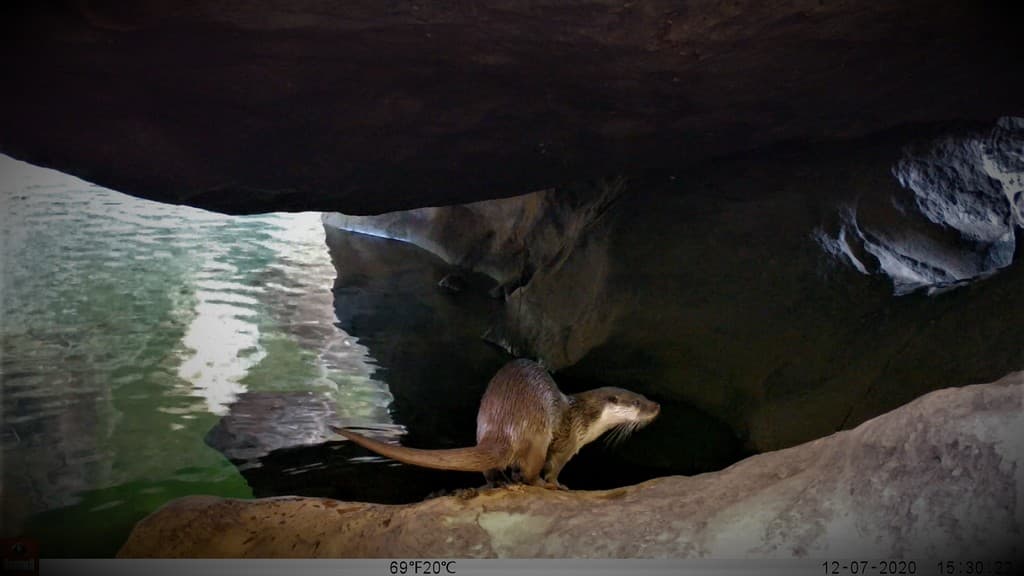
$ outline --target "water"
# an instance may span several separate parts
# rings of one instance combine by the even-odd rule
[[[0,156],[2,330],[0,344],[3,536],[28,535],[41,541],[43,556],[101,556],[114,554],[135,521],[171,499],[193,493],[249,498],[253,493],[235,466],[203,440],[224,415],[241,417],[231,405],[239,396],[297,394],[318,399],[327,412],[315,415],[303,430],[283,433],[285,444],[324,442],[324,418],[390,423],[387,408],[392,399],[385,384],[372,378],[376,367],[366,348],[336,326],[331,285],[336,273],[328,254],[319,213],[234,217],[142,200]]]

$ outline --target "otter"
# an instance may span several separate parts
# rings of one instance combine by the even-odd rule
[[[620,440],[636,429],[648,424],[659,414],[660,405],[640,395],[617,387],[603,387],[567,396],[561,392],[548,372],[540,365],[530,360],[520,359],[508,363],[495,374],[482,397],[477,417],[476,446],[452,449],[424,450],[383,443],[366,437],[349,429],[330,426],[332,430],[359,445],[385,457],[412,465],[445,470],[483,472],[487,486],[501,485],[507,480],[552,489],[568,489],[557,480],[564,465],[585,445],[611,430],[610,439]]]

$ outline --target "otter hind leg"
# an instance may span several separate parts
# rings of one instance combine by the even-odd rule
[[[547,446],[541,446],[536,443],[532,443],[522,455],[518,464],[518,476],[514,479],[520,483],[537,486],[548,487],[546,481],[540,476],[545,464],[547,452]]]
[[[505,486],[509,484],[513,481],[509,469],[492,469],[484,472],[485,482],[486,482],[483,488],[495,488]]]
[[[496,469],[491,469],[483,472],[484,477],[486,482],[486,485],[491,486],[496,485],[500,480],[502,476],[501,471]]]

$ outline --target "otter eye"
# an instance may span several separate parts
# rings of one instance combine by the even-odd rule
[[[640,406],[640,404],[639,400],[635,400],[632,402],[633,406],[638,407]]]
[[[615,396],[608,396],[607,401],[612,404],[618,404],[618,398]]]

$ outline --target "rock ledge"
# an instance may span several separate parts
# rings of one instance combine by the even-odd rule
[[[936,391],[852,429],[795,447],[752,457],[722,471],[691,477],[667,477],[612,491],[562,493],[524,487],[486,491],[470,497],[442,497],[403,507],[291,497],[247,501],[198,496],[174,500],[139,523],[119,553],[119,557],[695,557],[1020,558],[1024,520],[1024,373],[1016,372],[994,383]]]

